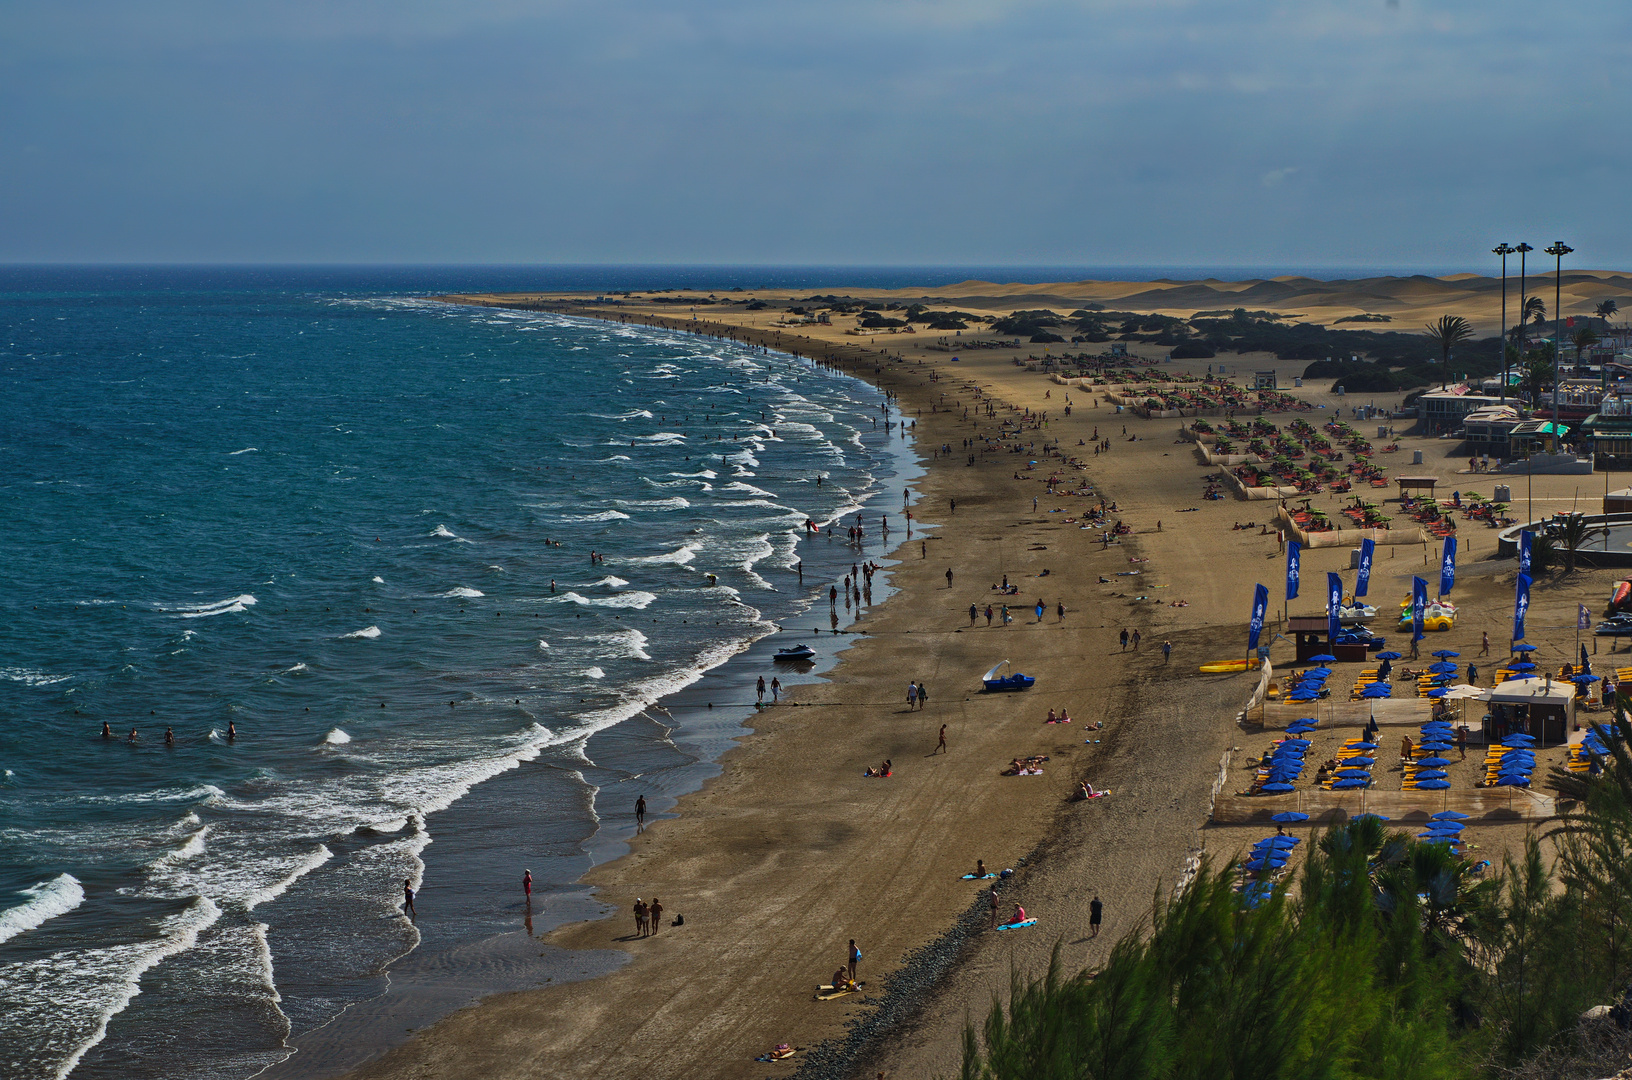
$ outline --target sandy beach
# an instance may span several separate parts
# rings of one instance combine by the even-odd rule
[[[1174,419],[1140,419],[1015,361],[1043,347],[947,353],[938,334],[856,336],[841,326],[774,326],[775,310],[675,310],[682,305],[521,295],[448,300],[543,308],[732,336],[828,361],[895,393],[929,467],[915,515],[937,527],[925,537],[889,507],[900,594],[866,614],[831,677],[762,712],[712,780],[586,879],[615,916],[563,926],[544,940],[569,949],[626,951],[631,962],[598,980],[495,996],[445,1018],[354,1073],[358,1077],[754,1077],[795,1074],[929,1077],[956,1073],[963,1027],[1006,993],[1012,972],[1040,974],[1056,945],[1069,969],[1096,965],[1199,854],[1228,859],[1264,830],[1206,825],[1215,781],[1240,787],[1270,736],[1235,723],[1254,677],[1198,674],[1199,663],[1240,654],[1253,582],[1264,582],[1278,601],[1282,566],[1266,503],[1203,500],[1203,467]],[[1309,311],[1316,293],[1224,288],[1224,283],[1077,283],[1076,287],[967,284],[929,292],[935,302],[993,312],[1100,300],[1149,310],[1153,292],[1183,289],[1188,316],[1205,289],[1252,307]],[[1463,525],[1458,625],[1429,642],[1473,656],[1483,634],[1506,641],[1514,567],[1494,560],[1495,530]],[[1616,575],[1587,570],[1536,585],[1530,637],[1554,669],[1572,653],[1575,604],[1599,608]],[[1491,294],[1456,279],[1408,279],[1328,304],[1328,317],[1392,306],[1410,326],[1441,312],[1430,295],[1459,290],[1467,316],[1494,324]],[[1449,441],[1403,437],[1398,462],[1425,455],[1410,471],[1489,496],[1499,478],[1469,474]],[[1371,593],[1381,609],[1436,567],[1438,549],[1413,544],[1380,550]],[[986,932],[987,884],[960,879],[978,860],[1016,873],[1000,884],[1004,916],[1019,902],[1039,924],[1007,934]],[[1596,510],[1603,477],[1536,477],[1528,492],[1538,514],[1577,505]],[[1289,382],[1306,364],[1229,354],[1161,365],[1165,372],[1278,367]],[[851,938],[861,950],[862,993],[819,1002],[812,995],[844,961]],[[1268,417],[1321,424],[1351,402],[1314,383],[1289,392],[1311,410]],[[630,905],[655,894],[685,924],[635,939]],[[981,694],[979,675],[1003,659],[1038,679],[1029,693]],[[1131,532],[1109,545],[1079,517],[1103,497]],[[1481,858],[1496,858],[1525,831],[1514,825],[1468,831]],[[1350,566],[1348,545],[1305,552],[1304,579]],[[976,453],[964,442],[1007,423],[1025,452]],[[1014,757],[1047,755],[1041,776],[1000,776]],[[1105,902],[1104,932],[1090,938],[1087,909],[1095,894]],[[789,1063],[754,1061],[780,1042],[803,1048]],[[930,689],[928,706],[909,710],[905,688],[917,679]],[[1084,803],[1068,798],[1081,779],[1113,793]],[[1632,279],[1605,277],[1581,293],[1583,304]],[[1015,621],[986,625],[985,606],[1008,602]],[[1311,587],[1290,613],[1318,613],[1324,598]],[[1383,757],[1377,787],[1399,787],[1398,765]],[[1069,711],[1072,724],[1045,724],[1049,709]],[[1329,493],[1313,501],[1334,512],[1346,499]],[[1276,665],[1290,662],[1290,642],[1275,642]],[[1139,630],[1138,648],[1121,647],[1121,630]],[[889,779],[862,775],[889,758]],[[1156,358],[1166,350],[1135,343],[1133,353]],[[1340,664],[1334,689],[1354,674]]]

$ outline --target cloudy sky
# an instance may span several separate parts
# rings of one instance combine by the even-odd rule
[[[0,7],[0,262],[558,262],[1493,267],[1497,242],[1572,243],[1578,266],[1632,268],[1628,196],[1632,4],[1614,0],[1543,4],[1510,0],[592,0],[55,0]]]

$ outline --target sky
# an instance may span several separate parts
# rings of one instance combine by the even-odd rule
[[[0,5],[0,262],[231,263],[544,263],[1449,267],[1495,272],[1494,244],[1567,242],[1576,268],[1632,269],[1632,224],[1626,206],[1632,107],[1616,85],[1632,51],[1632,5],[1618,0],[1541,4],[1508,0],[589,0],[58,0]]]

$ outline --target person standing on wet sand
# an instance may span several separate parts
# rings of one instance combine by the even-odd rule
[[[757,700],[762,703],[766,688],[766,683],[762,675],[757,680],[756,690]]]
[[[995,930],[998,923],[999,908],[1001,903],[997,888],[994,885],[990,891],[989,899],[990,915],[990,929]]]
[[[524,869],[524,873],[522,881],[526,902],[530,905],[531,894],[533,881],[530,869]]]
[[[404,879],[403,886],[405,899],[402,908],[405,914],[413,921],[417,921],[417,912],[415,908],[415,891],[411,884],[411,879]]]
[[[643,830],[647,807],[644,795],[640,795],[637,799],[635,806],[635,815],[637,823],[637,832]]]
[[[779,678],[773,678],[770,688],[773,698],[773,704],[778,703],[780,693],[782,688],[780,683]]]

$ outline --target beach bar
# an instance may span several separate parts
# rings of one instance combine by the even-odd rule
[[[1576,695],[1573,683],[1541,678],[1508,679],[1481,694],[1479,699],[1490,703],[1490,709],[1483,719],[1483,736],[1486,743],[1498,742],[1513,734],[1527,734],[1535,738],[1541,746],[1566,743],[1574,720]]]

